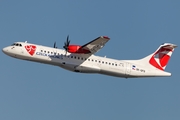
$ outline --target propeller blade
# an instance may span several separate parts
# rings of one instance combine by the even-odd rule
[[[65,54],[66,56],[67,54],[67,49]]]
[[[64,44],[63,48],[66,49],[67,49],[67,45],[65,41]]]
[[[64,46],[63,47],[66,51],[67,54],[69,44],[70,44],[69,36],[68,34],[66,41],[65,43],[64,41]]]
[[[66,43],[65,41],[64,44],[63,48],[64,48],[66,52],[65,55],[66,55],[68,51],[68,46],[70,45],[69,34],[66,39]]]
[[[69,46],[70,42],[69,38],[69,34],[67,37],[66,43],[67,41],[67,46]]]
[[[54,42],[54,48],[56,48],[56,42]]]
[[[67,43],[69,39],[69,34],[67,37],[67,41],[66,39]]]

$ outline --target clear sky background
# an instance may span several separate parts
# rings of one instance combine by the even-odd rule
[[[48,65],[24,61],[12,58],[0,52],[1,57],[0,68],[1,77],[0,78],[0,120],[180,120],[180,74],[179,70],[180,50],[178,47],[173,54],[171,59],[165,71],[172,72],[172,77],[152,78],[143,78],[129,79],[119,78],[96,74],[82,74],[70,72],[60,68]],[[0,0],[0,47],[1,49],[17,41],[26,41],[51,47],[56,40],[58,48],[62,48],[68,34],[70,35],[71,43],[82,45],[101,35],[108,35],[111,39],[102,50],[95,55],[105,56],[117,59],[139,59],[155,51],[161,43],[168,42],[176,44],[180,46],[180,0],[174,0],[105,0],[44,0],[32,0],[28,1],[22,0]]]

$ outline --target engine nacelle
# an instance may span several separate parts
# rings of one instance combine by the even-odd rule
[[[86,54],[90,53],[90,51],[82,48],[81,46],[77,45],[69,45],[68,48],[68,52],[73,53],[77,53]]]

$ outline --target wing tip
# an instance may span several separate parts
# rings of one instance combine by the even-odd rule
[[[109,40],[110,38],[107,36],[103,36],[101,37]]]

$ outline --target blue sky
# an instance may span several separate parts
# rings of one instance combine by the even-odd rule
[[[0,119],[5,120],[60,120],[120,120],[180,120],[180,96],[179,63],[180,59],[179,54],[179,48],[177,48],[171,58],[166,70],[172,73],[172,77],[131,79],[118,78],[95,74],[80,74],[67,71],[57,67],[15,59],[11,58],[0,52],[1,57],[0,68],[1,73],[0,86]],[[17,41],[26,41],[51,47],[56,40],[58,48],[62,48],[68,34],[70,35],[71,43],[82,45],[99,36],[107,34],[111,39],[102,50],[95,55],[105,56],[118,59],[136,59],[141,58],[155,51],[161,43],[168,42],[180,45],[180,6],[180,0],[122,0],[113,0],[109,1],[97,0],[92,1],[88,0],[67,0],[63,1],[53,0],[33,0],[29,1],[19,0],[1,0],[0,5],[0,47],[1,49]]]

